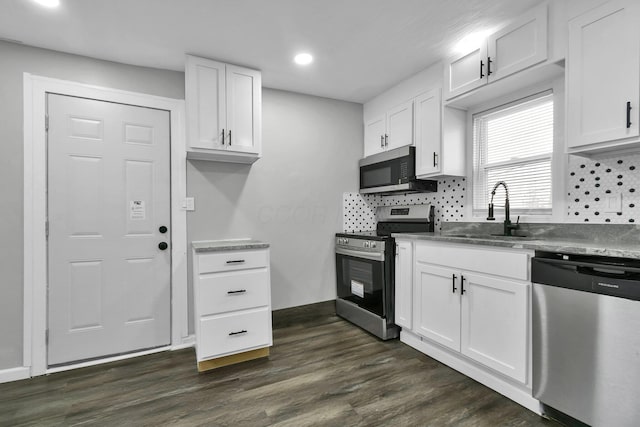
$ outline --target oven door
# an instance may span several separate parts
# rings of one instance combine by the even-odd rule
[[[385,267],[385,253],[366,252],[337,247],[336,251],[337,297],[351,302],[382,317],[386,317],[385,307],[388,303],[385,290],[386,286],[387,274]]]

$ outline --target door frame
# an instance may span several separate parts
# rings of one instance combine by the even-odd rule
[[[23,362],[24,368],[29,368],[30,376],[43,375],[54,370],[48,370],[46,357],[47,351],[46,333],[47,329],[47,281],[48,277],[46,228],[47,180],[46,97],[46,93],[52,93],[170,111],[171,228],[172,232],[171,260],[171,345],[158,350],[182,348],[193,345],[193,338],[188,335],[187,270],[187,240],[185,200],[186,196],[186,159],[184,114],[185,100],[174,99],[50,78],[23,73],[24,122],[24,301]],[[105,360],[87,363],[96,364]]]

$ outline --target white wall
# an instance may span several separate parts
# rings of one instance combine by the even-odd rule
[[[195,197],[196,211],[188,214],[189,240],[217,239],[251,237],[271,243],[272,297],[273,308],[277,309],[335,299],[335,262],[333,248],[334,234],[342,229],[342,196],[344,191],[358,191],[358,160],[361,156],[363,136],[362,117],[362,105],[270,89],[263,89],[263,157],[252,166],[200,161],[189,161],[187,178],[189,195]]]
[[[38,75],[102,86],[174,98],[184,98],[184,80],[183,73],[131,66],[72,55],[0,41],[0,115],[2,122],[0,126],[0,180],[3,184],[0,196],[0,273],[0,369],[22,366],[23,302],[23,145],[23,73],[27,72]]]
[[[219,163],[193,162],[188,165],[188,193],[196,198],[196,211],[187,216],[189,237],[195,240],[246,237],[265,239],[272,244],[273,307],[280,308],[332,299],[335,295],[335,277],[333,253],[333,236],[342,226],[341,211],[343,191],[357,191],[357,164],[362,148],[362,105],[265,89],[263,97],[263,135],[264,157],[251,167]],[[0,370],[22,366],[23,302],[23,80],[23,72],[43,76],[184,100],[184,73],[125,65],[0,41],[0,118],[0,180],[5,184],[0,191],[0,331]]]

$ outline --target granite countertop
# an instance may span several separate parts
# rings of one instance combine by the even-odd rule
[[[453,243],[535,250],[584,255],[591,255],[640,259],[640,230],[637,226],[613,225],[547,224],[532,224],[526,225],[517,233],[527,236],[522,238],[497,236],[491,235],[500,233],[501,229],[495,229],[495,224],[491,224],[491,228],[481,227],[476,224],[466,227],[460,224],[455,226],[446,226],[444,222],[442,232],[430,233],[396,233],[392,235],[397,238],[438,241]]]
[[[269,248],[269,244],[261,241],[250,239],[240,239],[238,240],[220,240],[198,241],[193,241],[192,244],[193,249],[197,252],[228,251],[231,250],[249,250],[254,249]]]

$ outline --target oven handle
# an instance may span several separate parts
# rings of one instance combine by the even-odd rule
[[[365,252],[336,247],[335,250],[336,254],[350,256],[358,258],[362,258],[375,261],[384,262],[385,258],[384,253],[379,253]]]

